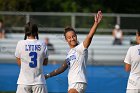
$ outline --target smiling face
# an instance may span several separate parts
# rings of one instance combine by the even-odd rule
[[[69,31],[65,34],[65,38],[71,48],[74,48],[77,44],[77,36],[75,32],[73,31]]]

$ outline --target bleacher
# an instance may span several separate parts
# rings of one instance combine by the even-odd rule
[[[119,65],[123,64],[123,61],[128,49],[130,46],[130,39],[135,37],[133,36],[124,36],[123,45],[112,45],[113,39],[114,38],[110,35],[95,35],[93,38],[93,40],[88,50],[89,50],[88,64],[101,65]],[[17,42],[20,40],[23,40],[24,36],[24,34],[14,34],[16,33],[10,34],[11,33],[7,34],[7,38],[5,39],[0,40],[0,62],[3,63],[15,63],[15,58],[14,54]],[[63,36],[64,35],[58,34],[39,34],[40,40],[42,40],[46,37],[47,37],[51,40],[50,41],[54,46],[55,50],[55,54],[50,54],[49,57],[49,62],[56,61],[60,63],[61,63],[65,60],[66,54],[66,53],[69,48],[66,41],[65,40]],[[81,42],[85,39],[86,35],[80,34],[78,34],[78,38],[79,42]]]

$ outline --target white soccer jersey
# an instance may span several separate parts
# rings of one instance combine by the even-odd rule
[[[70,49],[70,50],[67,55],[66,60],[67,63],[69,67],[68,80],[69,85],[74,84],[72,83],[80,82],[87,83],[86,78],[86,65],[88,57],[88,51],[85,47],[84,49],[83,43],[82,43],[78,45],[74,48]]]
[[[140,89],[140,45],[136,45],[134,46],[133,46],[129,48],[125,58],[124,62],[131,65],[131,69],[128,81],[127,89]]]
[[[44,59],[48,57],[47,52],[47,48],[45,44],[45,43],[35,39],[26,39],[28,40],[23,40],[19,41],[16,48],[15,55],[16,57],[21,59],[21,64],[19,77],[17,83],[18,84],[31,85],[42,84],[46,84],[45,78],[43,74],[43,63]]]

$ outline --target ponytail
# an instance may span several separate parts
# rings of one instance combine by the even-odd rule
[[[26,34],[25,33],[24,40],[28,39],[27,38]]]
[[[39,40],[39,37],[37,32],[36,37],[36,39]]]
[[[35,37],[37,39],[39,39],[38,32],[38,28],[36,24],[31,24],[33,23],[29,22],[25,25],[25,33],[24,40],[28,39],[27,38],[27,36],[31,36],[31,35]]]

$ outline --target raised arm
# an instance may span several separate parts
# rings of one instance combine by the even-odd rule
[[[48,74],[45,75],[45,79],[47,79],[47,78],[55,76],[64,72],[68,67],[67,62],[66,64],[66,60],[62,65],[62,66]]]
[[[87,36],[83,43],[85,48],[88,48],[92,40],[92,38],[94,34],[95,33],[99,23],[100,23],[100,22],[102,18],[102,13],[103,12],[99,11],[98,12],[94,19],[94,23],[91,29],[90,30],[90,31]]]

